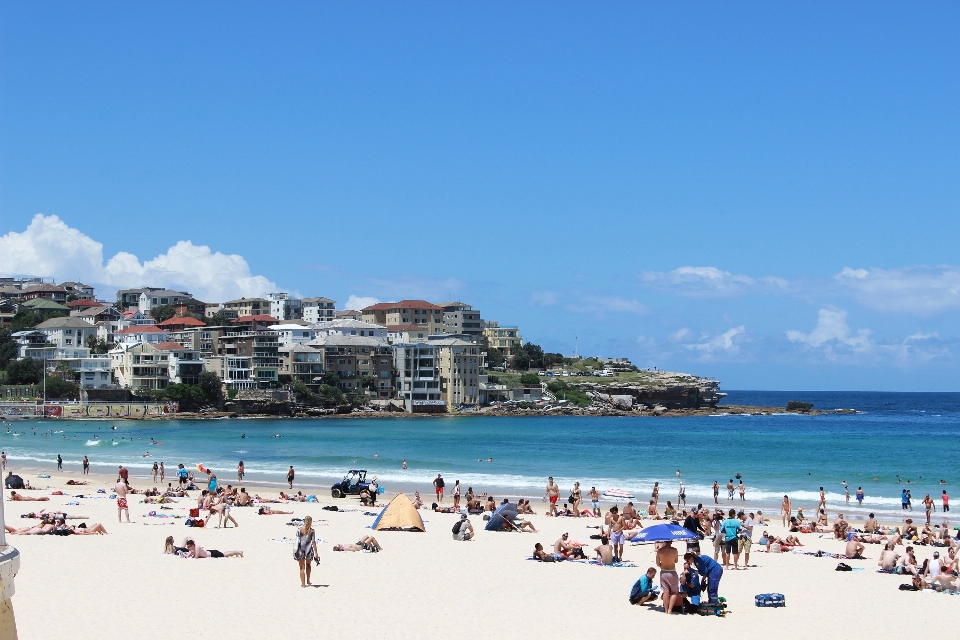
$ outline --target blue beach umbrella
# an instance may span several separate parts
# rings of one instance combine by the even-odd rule
[[[700,540],[696,534],[681,526],[667,523],[655,525],[643,529],[629,541],[631,542],[646,543],[673,541],[685,541]]]
[[[509,518],[511,522],[515,519],[518,514],[518,508],[516,504],[512,503],[507,503],[500,506],[491,516],[485,527],[485,530],[492,531],[501,529],[504,519]]]

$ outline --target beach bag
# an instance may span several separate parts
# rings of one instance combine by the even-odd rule
[[[782,553],[782,548],[780,544],[779,543],[775,543],[771,545],[770,550],[771,553]]]
[[[190,509],[189,510],[189,517],[194,518],[200,517],[199,516],[199,508],[192,508]]]
[[[759,594],[755,596],[755,603],[757,607],[785,607],[785,599],[783,595],[778,593],[768,593],[766,594]]]
[[[852,567],[842,562],[837,565],[837,566],[835,570],[838,571],[852,571]]]

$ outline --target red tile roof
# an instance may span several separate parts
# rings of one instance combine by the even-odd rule
[[[138,326],[134,326],[115,332],[115,335],[146,333],[163,333],[164,331],[153,325],[142,325]]]
[[[260,314],[258,315],[254,315],[242,316],[232,321],[232,322],[237,323],[262,322],[270,322],[279,323],[279,320],[271,316],[267,315]]]
[[[156,324],[158,327],[177,326],[207,326],[204,322],[190,316],[177,317],[175,316]]]
[[[423,309],[442,310],[443,308],[423,300],[402,300],[399,302],[393,302],[379,303],[365,308],[361,311],[384,311],[407,308],[410,309]]]
[[[65,306],[72,308],[83,308],[99,306],[105,306],[100,303],[90,300],[77,299],[69,302],[65,302]]]
[[[158,349],[168,351],[177,350],[187,350],[187,348],[177,343],[170,341],[165,341],[154,346]]]

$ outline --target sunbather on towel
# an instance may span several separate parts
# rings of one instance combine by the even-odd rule
[[[9,500],[14,501],[49,501],[49,497],[30,497],[19,494],[16,491],[12,490]]]
[[[353,552],[368,551],[376,553],[382,550],[382,548],[378,541],[372,536],[365,536],[354,544],[338,544],[333,547],[333,551]]]

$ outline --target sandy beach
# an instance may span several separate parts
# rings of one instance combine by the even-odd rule
[[[7,536],[23,555],[14,604],[21,639],[49,637],[52,611],[56,611],[57,626],[70,636],[97,639],[181,636],[254,638],[326,633],[359,638],[501,637],[506,634],[575,638],[599,632],[625,634],[683,630],[741,634],[760,624],[766,632],[789,633],[812,625],[836,633],[881,638],[899,636],[905,619],[937,621],[931,628],[955,629],[960,613],[950,595],[897,591],[906,578],[874,573],[880,546],[867,545],[868,560],[849,562],[863,571],[835,572],[837,560],[792,554],[765,554],[755,543],[750,570],[725,571],[719,592],[729,603],[728,617],[666,616],[658,608],[629,606],[627,598],[631,585],[653,561],[653,546],[627,546],[624,559],[637,568],[615,568],[576,563],[544,564],[527,560],[536,541],[550,547],[564,530],[591,549],[599,543],[589,539],[600,519],[545,518],[542,503],[532,505],[539,515],[529,516],[541,533],[483,532],[481,516],[470,517],[479,534],[473,542],[454,542],[450,530],[458,516],[423,511],[426,533],[374,532],[385,550],[377,554],[332,552],[333,544],[356,542],[374,521],[356,501],[320,496],[320,503],[291,503],[272,507],[313,517],[320,542],[320,567],[314,566],[314,588],[301,589],[292,545],[275,540],[296,536],[288,515],[260,516],[253,507],[232,509],[240,528],[187,528],[183,520],[147,517],[148,511],[185,516],[195,497],[163,510],[135,495],[130,498],[131,524],[118,523],[115,500],[85,498],[64,510],[104,524],[107,536]],[[19,515],[42,508],[63,508],[70,496],[112,486],[112,478],[89,476],[88,487],[65,486],[77,473],[57,474],[46,480],[24,472],[25,479],[51,489],[22,492],[35,498],[61,489],[68,495],[51,497],[49,502],[4,502],[7,523],[17,527],[30,522]],[[162,554],[163,540],[172,534],[178,545],[190,534],[206,549],[243,550],[244,558],[189,560]],[[805,550],[843,553],[843,545],[826,534],[801,535]],[[788,605],[780,610],[754,607],[755,593],[783,592]],[[247,490],[275,497],[276,489],[251,486]],[[918,560],[932,556],[933,548],[917,546]],[[334,502],[347,512],[327,512],[320,507]],[[140,478],[131,478],[134,488],[153,486]],[[780,526],[769,526],[776,535],[786,535]]]

